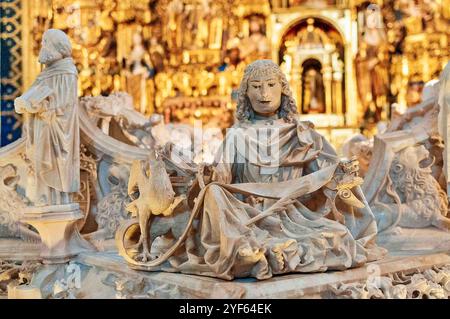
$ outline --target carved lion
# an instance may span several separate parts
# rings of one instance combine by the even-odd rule
[[[450,219],[446,218],[448,206],[446,194],[432,175],[431,166],[422,167],[422,163],[429,157],[429,153],[423,145],[408,147],[400,151],[394,159],[389,172],[390,178],[392,182],[392,188],[398,196],[401,204],[400,209],[401,216],[398,225],[403,227],[414,228],[422,228],[430,226],[434,226],[445,230],[450,229]]]

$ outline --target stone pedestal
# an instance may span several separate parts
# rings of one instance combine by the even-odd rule
[[[207,299],[236,299],[240,298],[259,299],[277,299],[304,298],[308,299],[325,298],[335,298],[330,295],[331,287],[342,284],[359,283],[366,283],[376,273],[380,276],[388,276],[395,273],[407,274],[420,272],[438,266],[450,264],[450,255],[445,253],[411,256],[406,255],[388,256],[381,260],[373,262],[361,267],[340,271],[330,271],[323,273],[288,274],[259,281],[253,278],[243,278],[229,281],[203,276],[190,275],[177,273],[136,271],[129,268],[123,258],[116,253],[111,252],[105,253],[80,253],[73,262],[80,265],[83,272],[82,279],[80,284],[81,288],[77,293],[78,298],[99,299],[118,298],[117,293],[126,294],[125,298],[135,299],[150,298]],[[47,275],[43,277],[46,283],[59,279],[55,276]],[[44,299],[51,292],[43,291]],[[63,267],[60,265],[55,265],[51,267]]]
[[[43,262],[47,264],[64,263],[70,260],[70,258],[83,251],[95,250],[95,248],[85,240],[81,236],[76,226],[76,222],[83,217],[81,212],[77,203],[70,203],[72,204],[35,207],[28,207],[23,216],[22,221],[32,225],[40,234],[42,243],[41,248],[41,257]]]
[[[389,250],[392,255],[397,254],[407,254],[412,255],[436,253],[442,252],[447,253],[450,251],[450,232],[441,230],[434,227],[428,227],[430,228],[416,229],[400,228],[388,233],[384,232],[377,235],[377,244]]]
[[[42,299],[42,297],[41,292],[39,288],[31,285],[8,285],[8,299]]]

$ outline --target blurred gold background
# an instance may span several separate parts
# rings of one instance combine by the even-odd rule
[[[32,1],[22,0],[22,88],[29,86],[40,70],[37,58],[42,33],[49,28],[56,28],[66,31],[73,41],[74,55],[79,71],[79,95],[107,95],[115,91],[126,91],[133,96],[135,109],[147,115],[157,112],[164,115],[166,122],[192,123],[196,119],[202,120],[204,125],[226,127],[232,125],[235,95],[245,65],[258,58],[270,58],[280,64],[287,76],[303,119],[312,121],[316,126],[333,144],[338,145],[349,136],[360,131],[370,135],[376,132],[376,124],[388,120],[393,110],[399,112],[421,101],[421,90],[426,82],[436,78],[449,59],[450,15],[450,0],[389,0],[385,1],[319,0],[116,0],[50,0]]]

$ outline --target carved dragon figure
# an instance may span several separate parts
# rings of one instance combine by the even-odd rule
[[[150,152],[149,161],[138,160],[134,161],[131,168],[128,186],[128,195],[133,198],[136,191],[139,191],[139,196],[132,201],[126,208],[133,216],[138,218],[141,233],[138,246],[142,246],[142,253],[137,255],[135,259],[145,262],[153,259],[150,255],[150,249],[153,238],[150,238],[149,228],[152,218],[156,215],[168,216],[172,214],[175,208],[185,199],[185,195],[176,196],[170,180],[161,157],[156,155],[156,151]]]

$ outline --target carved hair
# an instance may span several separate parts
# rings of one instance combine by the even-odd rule
[[[397,155],[392,164],[390,171],[390,176],[393,183],[394,189],[400,197],[402,202],[409,204],[422,216],[432,216],[443,212],[447,213],[447,199],[446,194],[441,188],[439,184],[426,168],[421,168],[418,163],[410,163],[408,148]]]
[[[60,53],[61,54],[63,58],[68,57],[70,57],[72,53],[72,48],[69,37],[68,38],[67,34],[60,30],[56,29],[50,29],[45,32],[43,36],[51,45],[55,51]]]
[[[253,120],[254,114],[254,110],[247,95],[248,83],[252,77],[262,74],[273,74],[279,78],[277,79],[281,82],[282,90],[281,105],[278,111],[279,117],[284,119],[287,122],[293,122],[296,120],[297,110],[296,104],[291,92],[288,81],[278,65],[270,60],[257,60],[246,67],[240,86],[238,93],[238,100],[236,114],[237,120],[241,122]]]

